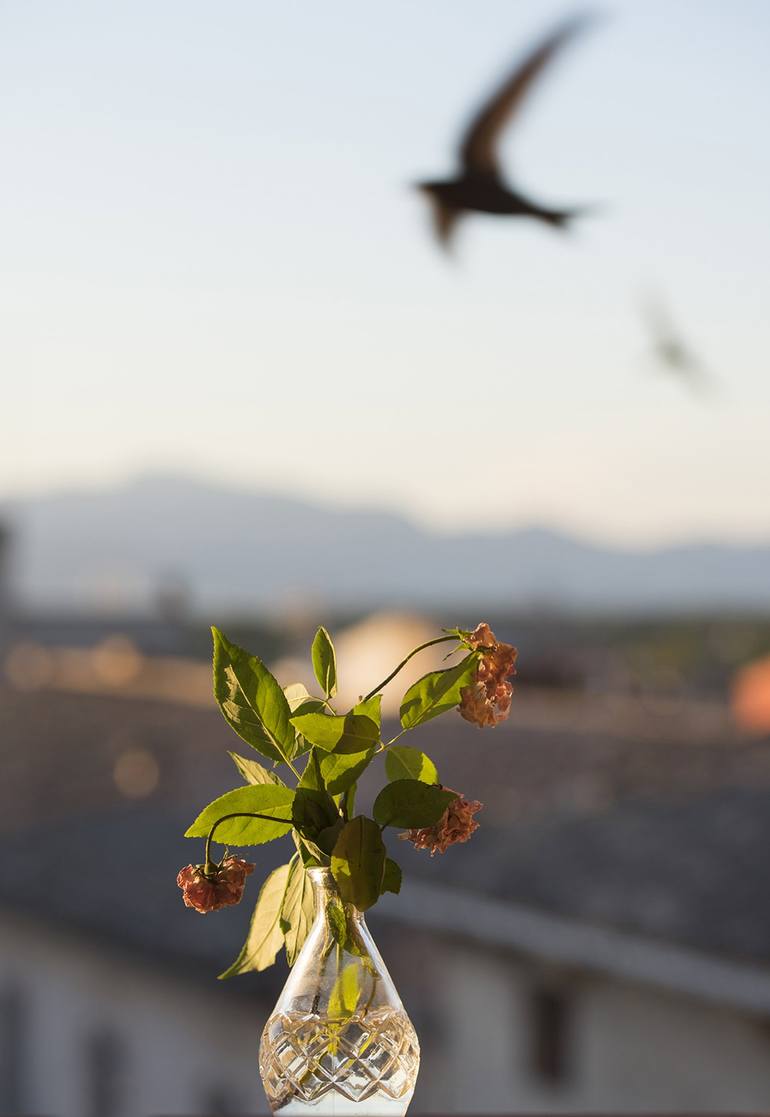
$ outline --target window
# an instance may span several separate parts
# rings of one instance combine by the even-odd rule
[[[86,1076],[86,1093],[84,1111],[87,1117],[120,1117],[124,1095],[124,1078],[125,1062],[123,1045],[119,1037],[112,1031],[107,1028],[98,1028],[85,1040],[84,1057]]]
[[[5,1113],[21,1112],[30,1106],[27,1094],[29,1045],[29,1019],[25,996],[20,986],[14,984],[0,988],[0,1112]]]
[[[531,997],[530,1013],[531,1023],[531,1040],[530,1055],[533,1074],[544,1083],[557,1086],[567,1079],[570,1073],[571,1000],[564,990],[548,985],[534,988]]]

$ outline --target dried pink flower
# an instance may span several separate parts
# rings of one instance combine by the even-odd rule
[[[452,792],[458,796],[451,802],[438,822],[433,826],[410,830],[399,835],[402,839],[411,841],[417,849],[429,849],[432,857],[437,851],[443,854],[450,845],[468,841],[472,834],[479,828],[479,824],[473,819],[473,815],[483,808],[483,804],[478,801],[469,801],[460,794]]]
[[[517,656],[517,649],[511,645],[498,641],[487,623],[481,622],[468,638],[469,645],[480,654],[474,684],[462,689],[459,710],[462,717],[480,727],[493,727],[507,718],[510,711],[513,689],[507,678],[514,675]]]
[[[474,631],[469,635],[468,642],[473,648],[484,647],[494,648],[497,643],[496,638],[488,623],[484,622],[480,622]]]
[[[181,869],[177,877],[177,884],[182,890],[185,905],[201,913],[205,913],[236,904],[241,900],[245,887],[246,877],[254,870],[255,866],[239,858],[230,856],[226,858],[206,876],[205,865],[188,865]]]

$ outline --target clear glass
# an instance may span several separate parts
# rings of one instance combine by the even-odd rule
[[[406,1112],[416,1084],[420,1057],[418,1039],[360,911],[342,902],[329,869],[309,869],[315,896],[315,921],[263,1032],[260,1048],[260,1073],[272,1112],[287,1117],[302,1115],[377,1117],[402,1117]]]

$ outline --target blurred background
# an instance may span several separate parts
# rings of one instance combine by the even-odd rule
[[[8,0],[0,7],[0,352],[4,419],[0,453],[0,1113],[84,1117],[265,1112],[256,1063],[258,1039],[286,970],[215,981],[239,949],[249,918],[247,904],[204,921],[183,907],[173,877],[200,849],[180,836],[201,805],[239,782],[225,750],[239,747],[210,697],[209,624],[265,657],[284,683],[304,676],[306,644],[320,621],[333,632],[350,694],[364,690],[437,627],[486,620],[521,652],[512,718],[488,733],[448,716],[421,737],[447,784],[486,804],[474,840],[433,860],[400,844],[404,893],[374,909],[369,922],[420,1036],[424,1059],[412,1112],[767,1110],[770,1106],[770,439],[768,46],[770,10],[764,0],[606,1],[601,18],[544,73],[499,149],[506,172],[548,205],[597,204],[565,234],[524,219],[467,216],[451,254],[437,246],[416,180],[451,174],[461,127],[514,61],[568,12],[549,0],[436,0],[317,4]],[[260,874],[284,857],[271,847],[258,853]]]

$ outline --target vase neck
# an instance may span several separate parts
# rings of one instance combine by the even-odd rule
[[[346,1013],[382,1010],[404,1011],[400,1000],[359,909],[341,899],[338,887],[329,868],[313,867],[306,871],[312,884],[315,918],[276,1006],[276,1012],[308,1014],[313,1017],[328,1015],[344,1019]]]
[[[341,905],[345,912],[347,919],[359,926],[363,921],[363,913],[353,905],[343,901],[338,887],[330,868],[324,867],[314,867],[307,870],[308,874],[312,883],[315,906],[315,918],[327,920],[329,904]]]

